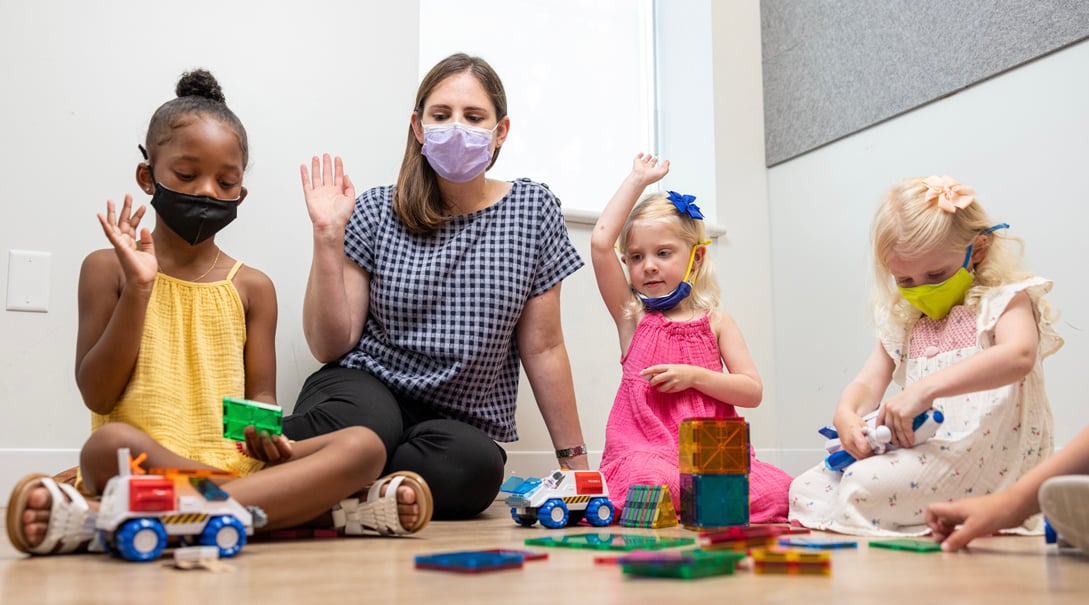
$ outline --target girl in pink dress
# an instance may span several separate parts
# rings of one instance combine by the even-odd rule
[[[737,417],[735,406],[754,408],[762,402],[762,383],[741,333],[731,316],[717,309],[719,294],[707,253],[703,218],[692,197],[673,192],[649,194],[636,204],[645,187],[662,179],[669,172],[669,162],[641,152],[633,162],[633,167],[595,225],[591,243],[593,264],[599,291],[618,329],[623,376],[606,428],[606,440],[601,467],[614,502],[624,503],[630,484],[668,485],[675,509],[679,510],[678,424],[691,417]],[[790,476],[780,469],[752,458],[750,474],[750,513],[752,522],[786,521]]]

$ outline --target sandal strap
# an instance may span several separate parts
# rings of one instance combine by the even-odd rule
[[[90,509],[84,497],[73,487],[65,483],[57,484],[52,478],[44,477],[39,481],[50,493],[52,500],[49,523],[43,542],[29,550],[34,554],[69,553],[93,540],[96,536],[95,523],[97,516]]]
[[[362,502],[357,498],[345,499],[333,508],[332,513],[335,528],[344,530],[345,535],[360,535],[367,531],[376,532],[385,535],[405,535],[412,532],[401,525],[396,496],[398,488],[405,478],[400,475],[386,481],[380,481],[373,484],[368,492],[367,500]],[[383,486],[387,486],[385,495],[380,495]]]

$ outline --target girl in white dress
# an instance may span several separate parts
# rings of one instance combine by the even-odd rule
[[[1041,299],[1051,288],[1051,281],[1030,275],[1020,267],[1020,240],[1005,234],[1009,226],[992,221],[974,198],[974,191],[950,177],[906,179],[890,189],[874,215],[872,239],[876,279],[875,306],[878,339],[861,372],[843,391],[833,419],[844,449],[858,460],[841,472],[828,470],[822,463],[797,477],[790,487],[790,518],[807,527],[863,535],[921,535],[928,532],[925,515],[926,504],[994,492],[1009,486],[1053,451],[1052,418],[1045,390],[1041,360],[1061,348],[1062,341],[1050,326],[1048,304]],[[878,408],[876,423],[890,428],[895,448],[876,456],[863,433],[863,416]],[[932,407],[945,416],[937,435],[924,443],[914,444],[913,418]],[[1039,532],[1042,524],[1037,516],[1028,519],[1018,528],[1024,532]],[[903,389],[880,403],[892,380]]]

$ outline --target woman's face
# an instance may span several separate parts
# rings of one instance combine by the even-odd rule
[[[506,137],[510,118],[497,119],[495,107],[481,83],[470,72],[461,72],[452,75],[441,81],[431,92],[425,100],[422,111],[413,113],[411,119],[412,128],[419,143],[424,144],[423,125],[450,123],[456,122],[490,130],[495,129],[493,146],[501,146]]]

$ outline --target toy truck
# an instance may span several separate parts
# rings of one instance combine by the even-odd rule
[[[511,507],[512,518],[520,525],[528,527],[538,521],[546,528],[557,529],[574,524],[584,518],[593,526],[603,527],[611,524],[615,516],[615,507],[608,498],[608,490],[600,471],[555,470],[544,478],[523,478],[512,476],[501,487],[500,491],[511,494],[504,502]]]
[[[122,447],[119,451],[119,474],[109,480],[104,491],[96,524],[100,539],[109,552],[130,561],[151,561],[160,558],[170,536],[179,537],[183,544],[217,547],[220,558],[232,557],[241,550],[254,527],[253,514],[211,481],[212,477],[233,476],[228,472],[214,470],[154,469],[148,474],[132,474],[128,450]]]

